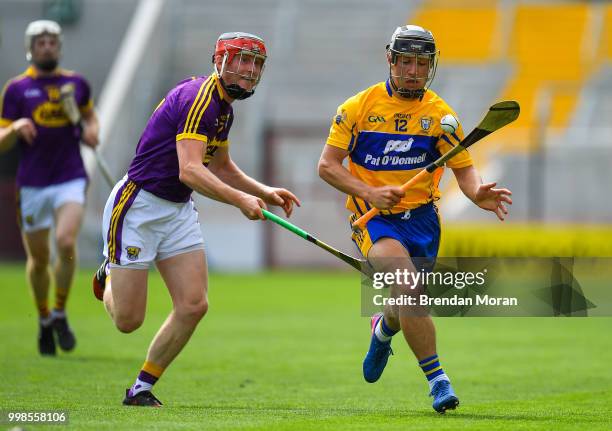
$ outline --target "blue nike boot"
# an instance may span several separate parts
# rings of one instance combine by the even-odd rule
[[[366,381],[370,383],[376,382],[382,374],[390,356],[393,352],[391,348],[391,341],[386,342],[382,342],[376,337],[375,330],[377,324],[383,317],[383,313],[375,313],[371,319],[371,340],[369,349],[363,362],[363,375]]]
[[[448,380],[439,380],[434,385],[429,396],[435,397],[432,405],[433,409],[439,413],[444,414],[446,410],[454,410],[459,404],[459,400],[455,394]]]

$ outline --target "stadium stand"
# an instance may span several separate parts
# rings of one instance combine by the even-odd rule
[[[467,130],[474,126],[491,103],[508,98],[519,100],[523,111],[519,121],[472,150],[483,176],[511,187],[515,200],[510,221],[569,223],[597,223],[603,226],[612,222],[612,204],[604,198],[604,185],[612,184],[610,136],[612,69],[612,6],[608,2],[476,0],[463,1],[427,0],[410,2],[351,0],[263,0],[245,10],[245,1],[155,0],[163,9],[153,25],[154,31],[142,40],[138,72],[124,83],[126,91],[113,117],[102,151],[117,174],[124,172],[148,115],[167,90],[183,77],[210,73],[210,50],[219,32],[240,29],[261,35],[269,44],[270,57],[256,97],[235,106],[236,115],[241,117],[232,131],[233,157],[251,175],[294,188],[305,203],[292,220],[340,248],[351,249],[341,197],[317,179],[316,163],[336,107],[347,97],[387,76],[384,48],[394,27],[411,21],[432,29],[441,51],[440,64],[433,88],[457,111]],[[332,265],[337,263],[307,244],[287,240],[287,234],[267,224],[247,224],[239,213],[207,200],[198,200],[207,241],[216,254],[210,256],[213,267],[253,269],[267,263],[282,265]],[[93,78],[93,87],[104,92],[119,84],[108,76],[125,29],[144,24],[132,21],[138,1],[116,1],[111,9],[99,0],[84,0],[80,23],[67,32],[67,43],[76,48],[64,60]],[[453,187],[452,174],[445,175],[441,214],[451,230],[453,221],[494,222],[491,216],[470,205]],[[3,58],[0,73],[3,78],[19,73],[24,66],[21,37],[26,20],[12,22],[3,10]],[[99,178],[92,183],[88,220],[82,240],[93,253],[84,259],[97,260],[99,229],[96,218],[108,190]],[[0,4],[22,8],[21,18],[42,3],[6,0]],[[86,50],[96,41],[96,58]],[[240,260],[232,244],[240,244]],[[113,33],[100,38],[101,31]]]

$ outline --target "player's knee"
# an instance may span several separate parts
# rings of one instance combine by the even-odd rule
[[[56,241],[58,253],[63,257],[72,257],[75,252],[76,241],[73,235],[67,234],[61,234],[57,236]]]
[[[30,252],[28,259],[28,265],[33,271],[37,272],[46,271],[48,267],[49,263],[49,255],[48,251],[37,251],[35,252]]]
[[[193,303],[183,304],[177,307],[175,311],[182,319],[195,323],[199,322],[204,316],[208,310],[208,301],[205,299],[201,299],[203,300]]]
[[[139,328],[141,326],[142,322],[133,321],[131,320],[117,320],[116,319],[115,324],[118,330],[123,333],[129,333],[133,332]]]
[[[131,316],[126,316],[114,315],[114,321],[116,326],[119,331],[123,333],[129,333],[133,332],[139,328],[143,324],[143,320],[137,317]]]

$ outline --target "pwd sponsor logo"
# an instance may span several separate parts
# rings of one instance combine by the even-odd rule
[[[383,154],[387,154],[392,151],[397,152],[406,152],[410,150],[415,139],[411,138],[407,141],[401,140],[391,140],[387,141]]]

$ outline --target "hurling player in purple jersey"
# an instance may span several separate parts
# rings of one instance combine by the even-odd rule
[[[173,310],[152,341],[141,369],[134,383],[126,392],[123,405],[160,407],[161,403],[151,392],[153,386],[187,342],[208,308],[207,289],[207,267],[201,231],[191,195],[193,191],[236,207],[250,220],[264,220],[262,210],[267,204],[281,206],[288,217],[299,200],[288,190],[264,185],[243,173],[230,157],[228,133],[233,122],[232,102],[252,96],[261,76],[266,58],[266,49],[263,40],[251,33],[223,33],[217,41],[213,57],[214,73],[206,77],[194,77],[181,82],[167,94],[152,114],[140,139],[126,176],[116,184],[106,204],[102,225],[105,260],[93,278],[94,295],[103,303],[119,331],[127,333],[137,330],[145,318],[148,268],[154,261],[165,282],[173,303]]]
[[[57,67],[61,53],[62,36],[60,26],[52,21],[41,20],[29,23],[25,35],[26,58],[32,64],[24,73],[8,81],[0,96],[0,150],[9,148],[17,143],[20,151],[20,159],[17,174],[18,222],[22,231],[23,244],[27,254],[27,277],[32,288],[39,313],[39,352],[44,355],[56,355],[56,337],[61,349],[68,352],[74,348],[76,340],[66,318],[65,307],[76,265],[76,241],[82,220],[87,178],[80,154],[80,140],[94,149],[98,143],[98,121],[95,113],[89,85],[81,75]],[[70,122],[60,103],[60,88],[66,85],[72,86],[83,120],[82,130]],[[53,280],[55,284],[55,305],[51,312],[48,308],[48,293],[50,284],[49,263],[49,232],[53,225],[57,255],[53,270]]]

